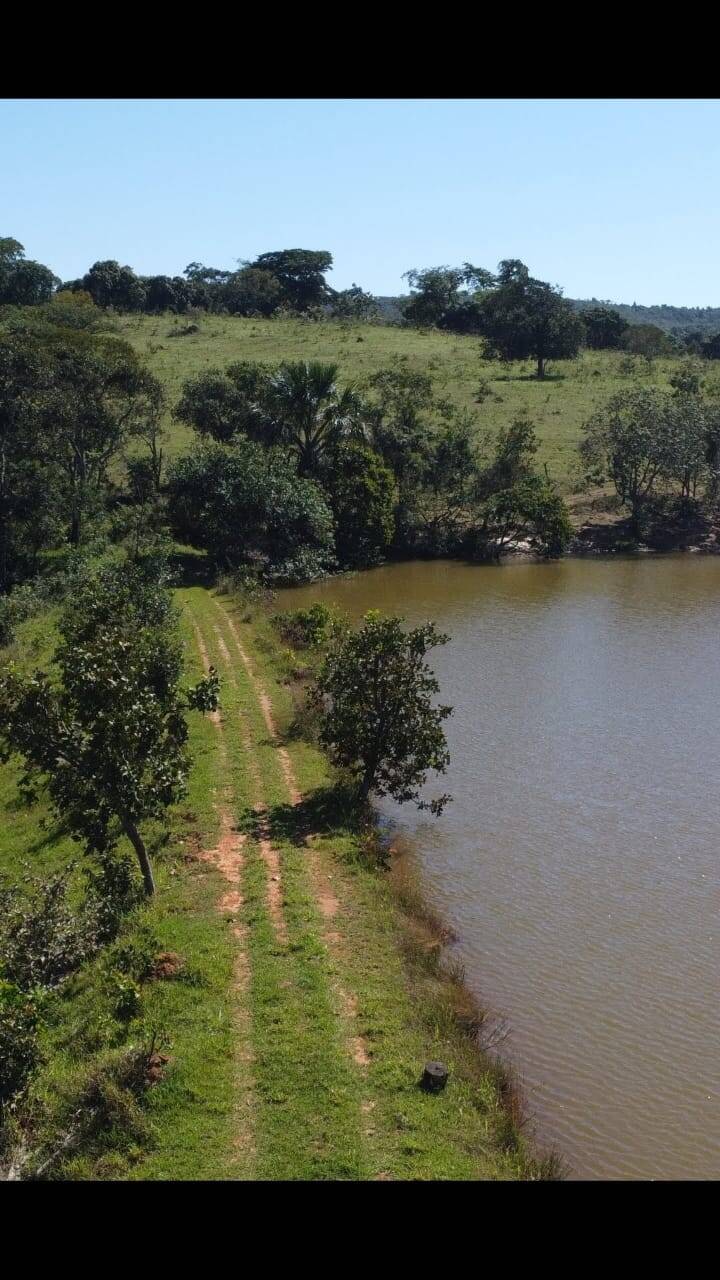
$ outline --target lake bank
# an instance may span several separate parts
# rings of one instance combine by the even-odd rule
[[[720,1169],[718,1030],[713,1011],[720,966],[714,923],[719,885],[715,852],[720,813],[713,784],[720,740],[707,691],[720,676],[716,639],[720,616],[720,572],[714,556],[646,554],[506,565],[505,571],[451,561],[398,564],[284,593],[278,607],[297,607],[319,598],[359,617],[369,606],[440,624],[453,638],[433,662],[445,701],[456,705],[448,725],[452,767],[442,786],[456,797],[438,823],[383,804],[383,810],[409,841],[424,893],[459,938],[450,950],[465,967],[472,992],[508,1017],[512,1033],[502,1048],[521,1073],[542,1140],[558,1146],[580,1177],[710,1177]]]

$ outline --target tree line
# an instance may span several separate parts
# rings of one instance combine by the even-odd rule
[[[611,305],[578,305],[562,297],[561,290],[531,276],[527,267],[517,259],[505,259],[494,272],[469,264],[408,270],[404,276],[410,287],[410,297],[398,301],[403,324],[422,327],[430,326],[461,334],[475,334],[485,339],[487,356],[506,360],[535,359],[539,378],[543,377],[547,360],[573,358],[583,345],[596,350],[622,349],[652,358],[681,350],[710,359],[720,359],[720,335],[689,327],[672,336],[652,322],[630,323]],[[191,261],[180,275],[143,276],[114,260],[96,261],[82,277],[62,282],[48,267],[25,258],[24,248],[15,238],[0,238],[0,305],[41,305],[57,293],[85,294],[96,306],[125,313],[207,312],[264,318],[283,313],[348,320],[382,320],[383,310],[374,296],[355,284],[344,290],[334,290],[325,279],[334,262],[328,250],[289,249],[267,252],[227,270]]]

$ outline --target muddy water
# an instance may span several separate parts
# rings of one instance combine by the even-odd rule
[[[433,618],[453,639],[432,657],[443,695],[456,709],[447,726],[452,766],[435,790],[449,790],[455,799],[439,820],[386,805],[407,836],[429,895],[455,929],[469,983],[486,1003],[503,1012],[512,1031],[502,1048],[520,1068],[540,1139],[558,1145],[579,1178],[720,1178],[720,559],[689,556],[484,568],[445,562],[401,564],[283,594],[282,608],[322,598],[358,616],[370,607],[403,613],[411,623]]]

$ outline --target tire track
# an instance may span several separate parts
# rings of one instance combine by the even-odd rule
[[[226,785],[222,790],[223,801],[216,805],[220,828],[218,842],[214,849],[202,850],[199,857],[216,868],[231,887],[217,902],[218,910],[235,918],[232,926],[237,945],[233,966],[234,986],[237,998],[235,1006],[237,1085],[241,1102],[236,1111],[236,1128],[233,1143],[235,1150],[251,1157],[256,1153],[251,1121],[254,1091],[252,1037],[252,1027],[249,1004],[251,974],[247,941],[247,928],[237,917],[244,902],[239,887],[244,866],[243,849],[247,838],[235,828],[230,807],[231,797],[230,787]],[[229,777],[227,746],[220,712],[216,710],[209,714],[218,736],[217,741],[223,776]],[[192,626],[196,644],[206,677],[211,667],[206,646],[198,625],[192,618]]]
[[[300,803],[302,798],[289,754],[280,741],[271,701],[247,654],[234,621],[228,613],[213,596],[213,602],[225,621],[260,707],[270,740],[278,755],[290,803],[294,806]],[[342,911],[341,903],[330,886],[327,873],[323,871],[317,851],[312,848],[312,837],[307,837],[308,856],[307,862],[314,898],[321,918],[323,939],[336,967],[342,958],[344,939],[335,926]],[[358,1010],[357,997],[347,991],[337,979],[334,984],[340,1008],[350,1030],[346,1038],[347,1051],[356,1065],[365,1072],[371,1061],[371,1054],[367,1042],[357,1029]],[[219,629],[215,627],[219,645],[221,644]],[[230,656],[224,643],[220,650]]]
[[[262,781],[248,725],[242,712],[239,708],[237,713],[243,750],[245,754],[248,774],[253,787],[253,811],[257,820],[257,841],[259,850],[267,872],[266,893],[268,909],[278,940],[285,945],[288,940],[288,931],[283,906],[283,896],[280,857],[270,838],[268,810],[262,795]],[[213,629],[220,654],[227,669],[228,680],[235,693],[239,691],[233,670],[231,657],[219,627],[213,624]]]

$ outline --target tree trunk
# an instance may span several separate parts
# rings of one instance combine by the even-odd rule
[[[155,891],[155,886],[152,869],[145,845],[134,823],[127,817],[122,817],[122,823],[125,833],[132,844],[135,850],[142,873],[146,896],[152,896]]]
[[[537,375],[538,379],[543,379],[545,375],[545,357],[541,356],[538,356],[537,367]]]
[[[368,800],[374,778],[374,768],[368,767],[360,783],[358,793],[359,802],[364,805]]]

